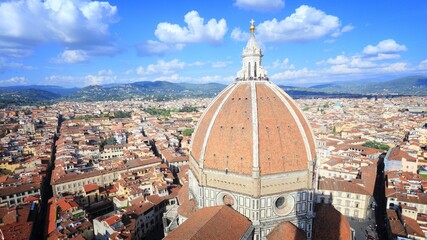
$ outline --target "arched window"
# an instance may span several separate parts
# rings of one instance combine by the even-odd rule
[[[251,76],[251,69],[250,62],[248,62],[248,80]]]
[[[254,76],[256,79],[257,75],[257,64],[255,61],[254,66]]]

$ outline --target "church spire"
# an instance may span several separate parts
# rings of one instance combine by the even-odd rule
[[[254,26],[255,21],[253,19],[249,22],[251,23],[250,28],[250,33],[251,31],[250,37],[246,46],[243,50],[242,57],[242,68],[237,74],[236,80],[244,81],[251,80],[268,80],[267,73],[262,67],[261,62],[262,64],[262,51],[257,42],[255,38],[255,33],[254,35],[255,28],[255,24]]]

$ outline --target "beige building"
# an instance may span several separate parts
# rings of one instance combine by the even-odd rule
[[[52,179],[51,183],[54,195],[66,192],[74,194],[77,193],[82,193],[83,191],[82,186],[89,184],[97,184],[101,187],[107,186],[111,186],[120,178],[120,174],[126,172],[132,171],[140,169],[148,168],[160,165],[161,159],[154,158],[149,161],[144,161],[134,160],[128,162],[128,165],[114,170],[99,170],[86,173],[68,173],[58,179]]]
[[[416,158],[411,156],[405,151],[403,150],[399,147],[393,147],[395,148],[390,148],[385,157],[384,162],[385,166],[384,171],[402,171],[414,173],[417,173],[418,167],[418,163]]]
[[[316,195],[316,203],[329,203],[333,205],[336,209],[346,216],[355,218],[360,219],[367,219],[372,216],[372,206],[374,199],[372,195],[367,191],[365,187],[353,182],[328,178],[323,179],[319,180],[319,189]]]
[[[12,186],[4,187],[0,189],[0,206],[4,205],[9,207],[18,205],[24,203],[24,199],[28,197],[33,196],[39,197],[41,195],[40,188],[40,183],[31,183],[29,184],[23,184]]]

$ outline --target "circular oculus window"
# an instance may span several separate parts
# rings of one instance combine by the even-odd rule
[[[230,195],[226,194],[225,194],[222,199],[223,200],[223,204],[225,205],[232,206],[234,205],[234,200]]]
[[[280,216],[285,216],[289,214],[293,211],[295,205],[295,201],[294,197],[290,195],[285,195],[287,196],[280,196],[275,199],[273,209],[276,214]]]
[[[275,204],[276,208],[281,209],[283,209],[286,205],[286,199],[282,196],[278,198],[277,197]]]

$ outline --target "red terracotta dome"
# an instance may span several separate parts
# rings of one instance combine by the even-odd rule
[[[192,158],[204,169],[209,169],[245,175],[256,175],[260,176],[312,169],[310,165],[315,157],[315,148],[313,135],[307,121],[290,96],[276,85],[269,81],[236,81],[219,94],[216,99],[212,102],[200,119],[193,137],[191,152]]]
[[[314,164],[316,159],[314,136],[307,121],[290,96],[268,79],[267,72],[262,66],[262,50],[256,42],[254,21],[251,21],[251,33],[249,41],[242,53],[242,69],[237,72],[236,81],[231,84],[215,98],[202,115],[195,129],[190,148],[188,179],[189,198],[194,200],[195,205],[198,209],[227,204],[252,221],[254,229],[254,239],[264,239],[275,226],[281,222],[297,223],[307,233],[307,238],[311,240],[311,230],[313,214],[314,187],[316,183]]]

